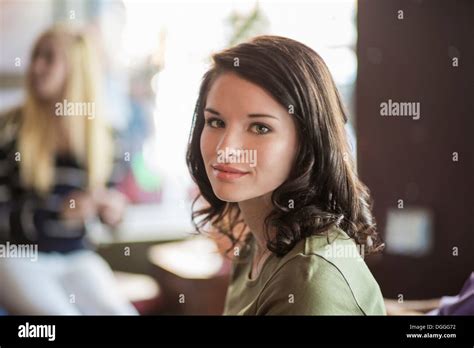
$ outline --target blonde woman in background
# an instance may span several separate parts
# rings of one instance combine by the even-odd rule
[[[111,188],[111,177],[113,166],[113,146],[111,135],[102,118],[97,89],[100,85],[99,70],[88,39],[85,35],[58,25],[41,35],[34,46],[26,81],[26,98],[23,106],[0,117],[0,243],[13,247],[38,247],[37,257],[0,257],[0,306],[13,314],[41,315],[92,314],[136,314],[135,308],[119,294],[112,272],[107,263],[94,252],[87,249],[85,241],[86,223],[100,219],[103,223],[113,226],[120,223],[127,202],[123,194]]]

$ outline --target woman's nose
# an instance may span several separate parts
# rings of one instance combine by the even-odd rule
[[[235,128],[233,129],[229,127],[230,128],[226,128],[219,142],[216,150],[219,151],[225,151],[226,149],[231,150],[235,150],[242,149],[243,147],[243,141],[242,136]]]
[[[43,75],[46,69],[46,64],[45,60],[41,58],[37,58],[33,63],[33,73],[36,75]]]

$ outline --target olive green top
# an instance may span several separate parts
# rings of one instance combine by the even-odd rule
[[[291,251],[281,258],[273,254],[267,258],[257,279],[250,279],[251,263],[253,253],[255,249],[254,240],[250,241],[250,251],[234,259],[231,280],[227,293],[224,315],[385,315],[386,311],[379,286],[359,253],[359,249],[353,239],[340,229],[332,228],[326,236],[311,236],[299,241]]]

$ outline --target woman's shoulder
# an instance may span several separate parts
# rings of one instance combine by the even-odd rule
[[[317,268],[326,267],[330,264],[343,273],[347,271],[355,272],[357,270],[364,272],[368,270],[363,258],[364,252],[363,248],[360,246],[342,230],[336,227],[334,227],[324,233],[307,237],[297,243],[293,249],[280,260],[279,264],[283,265],[289,261],[306,263],[309,266]],[[304,262],[304,260],[312,260],[312,262]]]
[[[319,256],[310,264],[316,266],[325,265],[328,261],[329,263],[336,262],[338,265],[342,259],[349,260],[363,261],[361,255],[363,255],[363,251],[356,245],[355,241],[351,238],[341,229],[334,227],[329,230],[321,234],[309,236],[299,241],[292,249],[292,250],[282,257],[279,263],[282,266],[291,260],[295,262],[301,261],[311,256]],[[352,265],[352,262],[347,265]]]
[[[283,284],[297,284],[292,291],[297,292],[300,299],[305,299],[305,307],[309,302],[316,312],[302,314],[385,314],[382,296],[378,285],[360,254],[354,241],[342,230],[333,227],[326,235],[317,235],[308,237],[298,243],[289,253],[279,260],[272,280],[268,286],[286,286]]]

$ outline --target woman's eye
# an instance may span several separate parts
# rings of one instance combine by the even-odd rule
[[[253,124],[251,128],[254,133],[259,134],[266,134],[270,132],[271,131],[270,128],[262,124]]]
[[[206,122],[206,124],[212,128],[219,128],[224,127],[224,122],[222,120],[215,118],[209,118]]]

